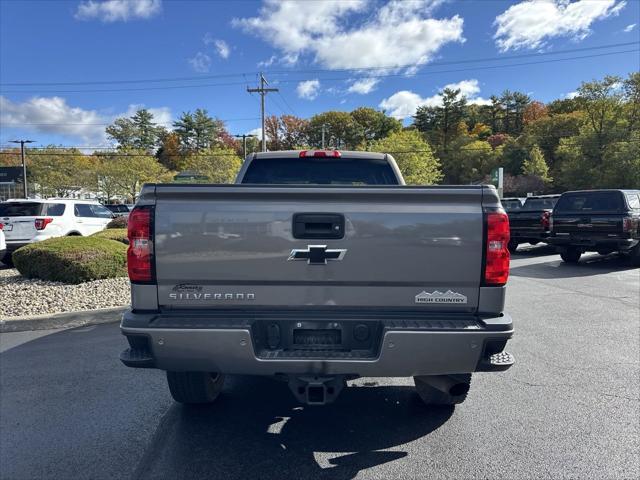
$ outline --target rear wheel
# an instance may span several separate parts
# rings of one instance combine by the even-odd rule
[[[637,245],[631,250],[629,259],[632,266],[636,267],[640,267],[640,243]]]
[[[517,250],[519,243],[514,239],[510,239],[508,245],[508,249],[511,253],[515,253]]]
[[[562,260],[567,263],[577,264],[578,263],[582,253],[579,249],[575,248],[569,248],[564,251],[560,253]]]
[[[187,404],[198,404],[211,403],[216,400],[222,389],[224,381],[224,375],[216,373],[204,372],[173,372],[167,371],[167,380],[170,392],[174,400],[180,403]]]
[[[429,376],[413,376],[414,380],[416,391],[424,403],[428,405],[441,406],[446,406],[460,404],[466,399],[471,380],[471,374],[460,374],[456,375],[450,375],[462,384],[466,384],[466,389],[462,387],[460,394],[456,394],[455,389],[452,393],[454,394],[446,393],[434,387],[427,382]]]

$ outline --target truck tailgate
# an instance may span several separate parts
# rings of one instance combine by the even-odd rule
[[[440,311],[468,312],[477,310],[482,263],[483,241],[482,187],[317,187],[178,185],[157,185],[155,193],[155,250],[158,302],[161,308],[189,308],[330,305],[346,307],[372,306],[415,307]],[[344,238],[293,238],[293,223],[295,214],[327,214],[344,217]],[[314,264],[290,259],[293,250],[304,256],[311,246],[319,249],[320,257],[330,257],[326,264]],[[340,251],[339,258],[331,259],[331,250]]]

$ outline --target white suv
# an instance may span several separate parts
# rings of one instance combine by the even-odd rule
[[[55,237],[74,235],[86,236],[103,230],[113,217],[113,213],[96,201],[52,198],[44,200],[9,200],[0,204],[0,221],[3,225],[3,231],[6,238],[6,252],[0,260],[4,263],[10,265],[12,252],[25,245]]]
[[[0,222],[0,260],[3,258],[6,252],[6,245],[5,236],[3,230],[4,225]]]

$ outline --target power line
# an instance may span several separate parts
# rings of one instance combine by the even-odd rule
[[[261,141],[262,151],[265,152],[266,150],[265,121],[265,97],[268,93],[273,92],[277,92],[280,90],[276,88],[266,88],[265,85],[269,85],[262,73],[260,73],[260,86],[256,88],[251,88],[247,87],[247,93],[259,93],[261,97],[261,137]]]
[[[578,56],[519,63],[496,65],[489,65],[458,69],[443,70],[423,72],[418,72],[410,75],[409,77],[483,70],[488,70],[542,64],[601,57],[629,53],[634,53],[640,51],[638,48],[632,49],[596,54]],[[170,89],[180,89],[245,85],[247,82],[215,83],[210,84],[166,86],[139,88],[99,89],[67,90],[4,90],[3,93],[38,93],[42,94],[53,93],[98,93],[132,91],[161,90]],[[388,74],[370,75],[369,78],[407,77],[407,73],[386,73]],[[353,76],[343,76],[339,77],[320,78],[323,82],[334,81],[351,80]],[[296,83],[308,79],[308,77],[302,77],[285,80],[280,80],[278,84],[287,84]]]
[[[206,80],[222,78],[230,78],[258,74],[254,71],[223,74],[142,79],[126,79],[70,82],[0,82],[1,86],[69,86],[123,84],[134,83],[151,83]],[[640,44],[640,42],[634,41],[579,48],[559,50],[550,52],[541,52],[504,56],[486,57],[447,61],[433,62],[417,65],[420,66],[435,66],[496,61],[524,58],[537,57],[606,49]],[[404,69],[417,66],[413,64],[379,66],[332,69],[328,68],[320,69],[292,70],[272,70],[265,73],[272,75],[288,74],[292,72],[305,73],[338,72],[377,70]]]
[[[37,123],[7,122],[0,122],[0,126],[4,126],[7,127],[19,125],[20,126],[109,126],[114,122],[108,123],[63,123],[59,122],[51,123]],[[261,117],[245,117],[243,118],[238,118],[216,119],[223,122],[244,121],[256,120]],[[168,122],[152,122],[156,125],[173,125],[174,121]],[[117,117],[120,118],[125,118],[123,117]]]
[[[153,154],[133,153],[129,153],[114,151],[106,151],[115,147],[33,147],[28,150],[27,157],[37,155],[66,156],[86,155],[81,153],[67,152],[56,153],[32,151],[38,149],[95,149],[96,151],[87,156],[109,156],[132,157],[153,157]],[[599,143],[594,141],[583,141],[579,142],[565,142],[561,145],[557,144],[535,144],[541,147],[568,146],[579,146]],[[416,153],[434,153],[435,149],[423,150],[414,149],[412,150],[388,150],[383,153],[395,154]],[[616,144],[627,144],[640,143],[640,140],[619,140],[617,141],[603,142],[607,145]],[[223,152],[209,155],[197,154],[206,158],[213,158],[219,156],[238,156],[234,153],[226,153]],[[458,150],[465,151],[486,151],[486,148],[466,148],[463,146]],[[190,155],[186,153],[184,154],[168,154],[163,156],[170,157],[182,157]],[[0,155],[19,155],[19,152],[10,152],[0,151]]]

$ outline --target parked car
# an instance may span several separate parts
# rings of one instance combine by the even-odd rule
[[[0,222],[4,225],[3,230],[6,238],[7,248],[1,260],[5,264],[11,264],[12,252],[25,245],[55,237],[70,235],[90,235],[104,229],[114,215],[96,201],[54,198],[43,200],[36,199],[20,200],[9,200],[0,204]]]
[[[4,258],[4,256],[6,252],[6,243],[5,236],[3,231],[4,225],[3,223],[0,223],[0,259]]]
[[[219,395],[226,374],[268,375],[286,380],[300,403],[323,404],[334,401],[349,378],[413,376],[418,394],[426,404],[453,405],[465,400],[473,372],[506,371],[515,361],[504,349],[513,332],[511,316],[503,312],[509,267],[508,220],[494,186],[406,186],[392,156],[380,153],[327,151],[259,152],[246,159],[235,185],[146,184],[129,219],[128,269],[132,287],[132,309],[125,313],[120,326],[130,345],[119,357],[126,366],[165,369],[172,398],[181,403],[209,403]]]
[[[128,217],[131,209],[128,205],[122,204],[105,204],[104,207],[105,207],[113,213],[115,218],[116,217],[123,216]]]
[[[524,243],[535,245],[541,242],[546,242],[551,232],[549,219],[554,206],[560,195],[544,195],[540,196],[533,196],[527,197],[520,208],[511,209],[507,209],[510,226],[510,233],[509,250],[514,253],[517,249],[519,244]]]
[[[640,190],[592,190],[590,191],[573,191],[562,194],[555,207],[551,216],[552,232],[549,242],[559,248],[562,260],[569,263],[578,263],[583,252],[594,251],[603,254],[618,252],[630,256],[633,266],[640,266]]]

